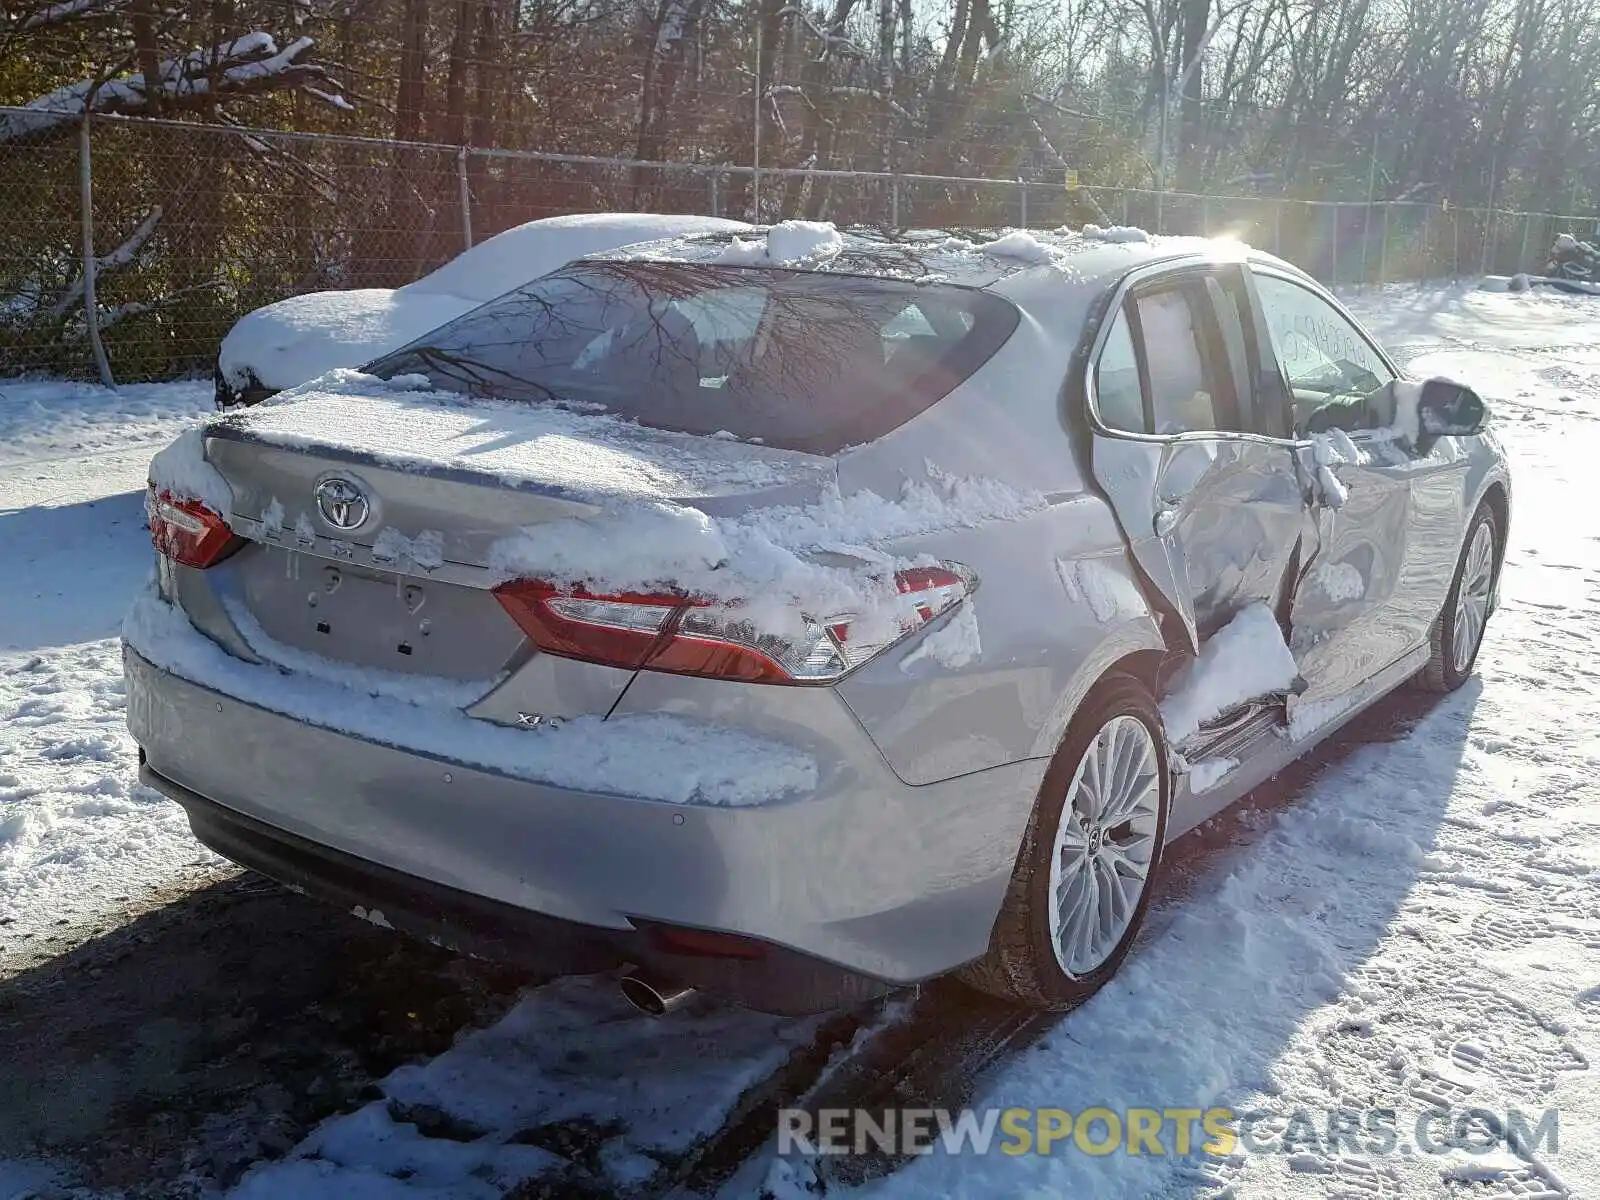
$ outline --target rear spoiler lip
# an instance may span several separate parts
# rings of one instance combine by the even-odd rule
[[[291,442],[261,435],[242,423],[223,417],[207,423],[202,430],[204,439],[214,438],[289,452],[303,452],[329,457],[331,471],[342,465],[388,470],[476,486],[487,483],[497,487],[562,501],[586,508],[589,512],[575,515],[592,515],[601,511],[604,497],[530,479],[461,467],[419,458],[398,458],[359,448],[316,442]]]

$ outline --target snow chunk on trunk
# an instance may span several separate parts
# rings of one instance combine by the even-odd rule
[[[1290,688],[1298,677],[1298,669],[1271,611],[1260,603],[1246,607],[1202,646],[1199,655],[1176,680],[1174,689],[1161,703],[1160,708],[1169,741],[1176,746],[1195,733],[1201,725],[1250,700]]]
[[[174,499],[199,501],[227,521],[231,516],[232,491],[223,476],[205,458],[203,429],[196,427],[185,431],[170,445],[155,455],[150,466],[149,479],[158,492],[169,493]]]
[[[715,261],[737,265],[814,265],[829,261],[841,252],[844,240],[833,223],[789,220],[773,226],[763,238],[751,239],[735,238]]]
[[[666,502],[619,504],[594,517],[574,517],[527,526],[490,546],[489,567],[507,578],[531,578],[597,593],[672,591],[712,603],[738,607],[738,616],[763,632],[787,636],[801,633],[800,613],[819,619],[849,613],[862,633],[891,635],[907,614],[893,575],[898,570],[933,563],[892,557],[881,546],[896,539],[1020,518],[1045,506],[1043,496],[1019,492],[993,479],[948,477],[929,464],[929,480],[908,480],[893,501],[866,490],[844,496],[831,484],[817,503],[759,509],[719,519],[690,506]]]

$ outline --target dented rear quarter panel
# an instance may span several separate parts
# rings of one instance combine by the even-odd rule
[[[965,602],[975,614],[982,653],[971,663],[947,664],[916,652],[922,638],[898,647],[843,680],[837,689],[900,779],[916,786],[1054,753],[1077,706],[1094,682],[1123,656],[1165,645],[1110,507],[1085,481],[1059,398],[1084,314],[1080,309],[1047,326],[1026,310],[1015,334],[982,371],[938,404],[872,445],[840,456],[840,487],[895,495],[904,480],[924,477],[930,464],[943,474],[992,478],[1036,494],[1038,505],[1024,517],[894,542],[886,548],[898,556],[925,554],[960,562],[978,573],[979,588]],[[940,629],[959,616],[953,612],[939,619]]]

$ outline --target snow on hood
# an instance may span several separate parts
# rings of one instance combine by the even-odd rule
[[[405,292],[452,295],[483,303],[585,255],[601,253],[638,243],[710,233],[741,233],[753,228],[744,222],[711,217],[633,213],[585,213],[537,220],[509,229],[473,247],[430,274],[398,290]]]
[[[288,298],[247,314],[228,332],[219,354],[219,368],[234,387],[246,386],[251,375],[272,390],[296,386],[336,368],[357,367],[444,324],[467,311],[585,255],[605,252],[641,242],[706,233],[744,232],[753,228],[745,223],[710,217],[627,213],[586,213],[527,222],[486,240],[426,276],[397,289],[363,289],[317,292]]]
[[[233,387],[244,387],[252,376],[269,390],[293,387],[335,369],[357,366],[425,334],[476,306],[476,301],[454,296],[407,291],[403,288],[317,292],[291,297],[247,314],[236,323],[224,339],[219,352],[219,368]]]

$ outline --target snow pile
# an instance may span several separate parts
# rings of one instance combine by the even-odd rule
[[[150,482],[158,492],[167,493],[177,500],[197,500],[226,520],[232,516],[232,491],[225,479],[205,458],[204,429],[196,427],[185,431],[170,445],[156,454],[150,463],[149,476]]]
[[[1307,576],[1307,584],[1318,590],[1326,597],[1336,603],[1359,599],[1365,595],[1366,583],[1360,570],[1348,562],[1322,562],[1315,565]]]
[[[311,293],[289,298],[247,314],[235,324],[224,339],[219,352],[219,369],[235,388],[246,386],[251,378],[268,389],[289,388],[339,367],[355,367],[445,324],[475,306],[475,302],[461,297],[383,289],[357,289]]]
[[[361,289],[319,292],[288,298],[245,315],[228,333],[219,352],[219,368],[234,387],[243,387],[251,376],[268,389],[292,388],[338,367],[357,367],[450,321],[473,308],[583,256],[614,251],[637,243],[709,233],[745,231],[750,225],[720,218],[633,213],[584,213],[527,222],[479,243],[428,275],[397,289]]]
[[[843,250],[843,239],[833,223],[788,220],[771,227],[763,237],[747,239],[735,237],[714,261],[730,265],[761,265],[814,266],[829,261]]]
[[[863,638],[892,634],[908,616],[893,575],[896,570],[926,563],[886,555],[883,544],[902,538],[1020,518],[1046,505],[1043,496],[1018,492],[992,479],[948,477],[931,468],[927,480],[908,480],[895,500],[865,490],[845,497],[832,485],[815,504],[757,509],[737,516],[717,518],[691,507],[663,502],[621,506],[591,518],[572,518],[527,526],[491,546],[490,567],[505,576],[537,578],[565,587],[603,593],[672,589],[731,609],[762,632],[795,636],[803,632],[801,613],[817,618],[853,615]],[[823,556],[844,557],[847,566],[821,561]]]
[[[1147,243],[1153,240],[1152,235],[1140,228],[1129,226],[1117,226],[1103,227],[1093,224],[1085,224],[1079,232],[1082,237],[1092,240],[1115,243]]]
[[[481,304],[582,257],[612,252],[641,243],[713,233],[737,233],[753,228],[745,222],[707,216],[640,213],[578,213],[527,222],[491,237],[420,279],[397,290],[404,295],[427,294],[461,297]]]
[[[1027,230],[1013,229],[990,241],[978,244],[973,249],[992,256],[1007,258],[1035,265],[1052,265],[1058,261],[1062,253],[1059,248],[1049,245]]]
[[[1209,759],[1192,765],[1187,773],[1191,794],[1201,794],[1215,787],[1230,773],[1240,765],[1239,760],[1232,758]]]
[[[375,536],[372,547],[374,562],[408,564],[429,571],[436,570],[444,564],[444,534],[437,530],[424,530],[414,536],[407,535],[395,528],[385,526]]]
[[[1176,678],[1173,689],[1159,705],[1170,744],[1177,745],[1195,733],[1200,726],[1246,702],[1293,687],[1299,672],[1271,610],[1259,603],[1244,608],[1225,626],[1203,644],[1197,658]]]
[[[1342,508],[1348,498],[1348,490],[1332,468],[1336,465],[1362,461],[1349,437],[1341,432],[1341,440],[1328,435],[1316,434],[1312,436],[1312,455],[1324,502],[1332,509]]]
[[[234,658],[194,628],[182,613],[147,588],[134,602],[122,625],[124,641],[146,660],[182,678],[274,712],[383,745],[389,745],[555,787],[678,804],[749,806],[815,790],[819,776],[816,760],[799,749],[737,730],[664,714],[575,718],[554,728],[530,731],[494,725],[435,705],[422,706],[372,687],[372,673],[346,670],[348,686],[335,681],[338,664],[328,664],[315,675],[289,674]],[[408,685],[427,694],[420,680]]]
[[[982,655],[982,646],[976,612],[971,602],[967,601],[961,604],[954,615],[940,628],[927,636],[900,662],[900,669],[908,673],[917,664],[928,658],[948,669],[959,669],[977,661]]]
[[[212,390],[209,384],[196,381],[173,384],[129,384],[110,390],[97,385],[40,380],[0,379],[0,465],[44,457],[60,459],[81,454],[119,454],[148,444],[151,452],[211,410]]]
[[[383,1095],[357,1111],[327,1119],[282,1160],[261,1164],[230,1193],[231,1200],[348,1200],[371,1197],[449,1197],[453,1200],[488,1200],[504,1196],[521,1180],[549,1176],[531,1195],[577,1194],[577,1185],[559,1179],[571,1162],[540,1146],[562,1146],[562,1131],[594,1130],[593,1169],[619,1195],[639,1195],[699,1140],[716,1132],[741,1094],[762,1081],[815,1033],[816,1019],[788,1019],[719,1006],[691,1005],[664,1022],[638,1015],[620,996],[611,977],[567,978],[531,991],[492,1028],[470,1031],[433,1061],[400,1067],[378,1085]],[[455,1140],[423,1135],[412,1114],[443,1116],[472,1137]]]

